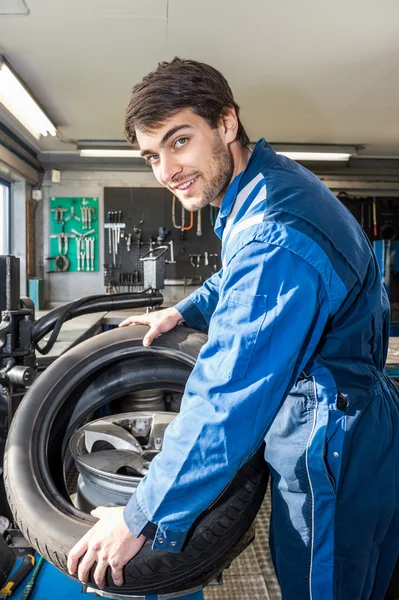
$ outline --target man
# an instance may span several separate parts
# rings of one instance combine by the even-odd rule
[[[399,416],[397,390],[384,372],[389,330],[389,306],[369,241],[353,217],[317,177],[298,164],[276,154],[263,139],[252,152],[228,83],[218,71],[199,62],[176,59],[162,64],[134,88],[126,116],[126,136],[133,143],[137,143],[159,182],[173,192],[187,210],[198,210],[209,204],[221,207],[214,231],[222,240],[223,268],[189,297],[173,308],[125,320],[121,325],[140,323],[151,327],[142,342],[147,346],[159,335],[182,323],[201,330],[209,326],[209,335],[186,387],[180,412],[166,432],[163,451],[125,508],[100,508],[92,513],[100,519],[70,553],[68,568],[86,582],[90,567],[96,562],[95,581],[101,587],[109,564],[116,584],[123,584],[123,566],[138,552],[152,528],[156,530],[153,548],[178,552],[194,519],[215,499],[254,450],[266,439],[266,460],[271,470],[273,509],[271,529],[271,549],[284,600],[356,600],[383,599],[399,550]]]

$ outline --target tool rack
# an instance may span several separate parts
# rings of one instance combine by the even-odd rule
[[[49,198],[50,206],[50,246],[50,253],[48,258],[49,264],[49,272],[94,272],[99,270],[98,249],[98,232],[99,226],[98,217],[99,213],[98,198],[69,197],[53,197]]]
[[[165,262],[165,277],[167,281],[190,282],[201,283],[221,268],[221,242],[213,230],[218,210],[207,205],[202,211],[193,213],[183,210],[179,201],[173,202],[173,194],[163,188],[105,188],[104,192],[104,282],[106,289],[112,288],[121,291],[137,291],[144,286],[144,263],[142,259],[152,250],[167,245],[168,249],[164,256]]]

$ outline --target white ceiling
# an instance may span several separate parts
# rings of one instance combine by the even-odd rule
[[[262,136],[273,142],[363,144],[367,155],[399,156],[399,0],[253,0],[87,0],[26,0],[31,13],[27,16],[0,16],[0,50],[53,119],[64,139],[123,139],[123,118],[131,87],[162,60],[168,60],[176,55],[211,63],[226,76],[242,109],[243,120],[252,141]],[[0,0],[0,12],[24,12],[22,0]],[[57,140],[43,140],[37,146],[43,150],[75,149]],[[11,125],[3,109],[0,119]]]

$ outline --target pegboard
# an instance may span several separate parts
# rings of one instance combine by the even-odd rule
[[[371,241],[382,240],[399,240],[399,197],[383,197],[357,196],[346,193],[341,193],[337,196],[343,204],[347,207],[360,224],[368,236]]]
[[[151,239],[155,249],[158,245],[170,245],[166,253],[165,278],[169,280],[191,280],[195,283],[201,283],[221,268],[221,242],[214,232],[213,224],[217,215],[217,209],[209,206],[202,210],[200,216],[200,230],[198,226],[198,213],[184,212],[185,227],[190,227],[190,217],[194,220],[191,229],[183,232],[173,226],[172,209],[172,195],[168,190],[161,188],[104,188],[104,246],[105,280],[111,281],[113,286],[122,290],[127,287],[133,291],[143,288],[143,264],[139,259],[149,251]],[[116,224],[109,226],[113,219],[120,222],[123,233],[118,245],[118,251],[114,256],[113,249],[112,230]],[[180,226],[182,221],[182,208],[180,202],[175,200],[175,224]],[[171,263],[170,242],[173,241],[175,263]],[[130,251],[127,247],[130,238]],[[164,241],[160,238],[166,233]]]
[[[399,323],[399,197],[391,196],[358,196],[343,192],[337,195],[341,201],[349,210],[361,225],[373,245],[377,258],[384,283],[389,296],[391,307],[391,322]]]
[[[50,197],[50,222],[49,230],[50,239],[49,272],[63,271],[68,272],[80,272],[84,273],[99,271],[98,248],[98,198],[68,197]]]

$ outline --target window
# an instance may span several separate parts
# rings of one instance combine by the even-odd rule
[[[0,255],[10,254],[10,188],[9,184],[1,180],[0,181]]]

